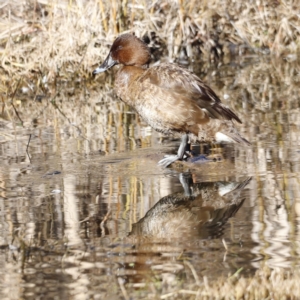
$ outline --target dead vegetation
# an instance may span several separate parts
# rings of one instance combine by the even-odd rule
[[[202,278],[198,278],[197,274],[193,272],[195,283],[188,286],[180,286],[180,283],[174,284],[174,279],[170,281],[165,274],[161,287],[162,289],[159,293],[156,286],[156,290],[153,283],[151,288],[152,293],[148,294],[147,299],[191,299],[195,300],[200,299],[220,299],[224,300],[231,299],[246,299],[250,300],[261,299],[298,299],[300,292],[298,281],[300,279],[300,275],[298,271],[290,272],[282,270],[271,270],[265,266],[258,270],[254,276],[250,278],[246,278],[237,274],[240,272],[230,276],[211,281],[206,277]],[[131,290],[127,292],[133,298],[137,291]],[[191,264],[189,264],[192,269]]]
[[[217,59],[223,55],[237,55],[246,53],[269,53],[275,56],[287,56],[294,60],[300,46],[300,27],[299,14],[300,4],[297,0],[277,1],[217,1],[145,1],[140,2],[133,0],[113,1],[82,1],[33,0],[21,1],[2,1],[0,17],[0,56],[2,73],[9,77],[38,75],[45,81],[53,81],[59,78],[66,79],[76,76],[82,76],[89,77],[93,66],[105,56],[108,46],[120,32],[130,31],[147,40],[154,49],[154,54],[158,59],[162,54],[172,60],[178,60],[184,63],[200,58],[204,60]]]

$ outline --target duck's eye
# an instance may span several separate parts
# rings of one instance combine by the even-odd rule
[[[124,47],[120,45],[120,46],[117,47],[117,51],[122,49]]]

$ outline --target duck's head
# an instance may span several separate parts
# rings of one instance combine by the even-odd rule
[[[111,47],[110,51],[107,57],[103,63],[99,67],[93,71],[93,74],[97,74],[105,71],[117,64],[122,64],[126,66],[136,66],[140,67],[146,65],[150,60],[150,50],[146,44],[135,36],[131,34],[123,34],[116,39]]]

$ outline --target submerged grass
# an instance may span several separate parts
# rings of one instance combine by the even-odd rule
[[[261,53],[270,53],[276,56],[284,56],[289,55],[294,58],[300,47],[300,21],[299,16],[300,4],[298,0],[276,1],[249,1],[245,2],[225,0],[201,1],[146,1],[124,0],[101,1],[97,0],[83,1],[32,0],[22,1],[12,0],[1,3],[0,18],[0,55],[2,74],[11,78],[15,76],[25,76],[32,77],[38,74],[44,81],[53,81],[58,78],[66,79],[75,76],[82,76],[89,77],[92,69],[97,62],[103,59],[110,44],[119,33],[126,31],[133,32],[137,35],[146,39],[153,48],[154,55],[158,59],[162,54],[172,60],[178,60],[184,63],[201,58],[205,60],[216,59],[223,55],[238,55],[246,52]]]

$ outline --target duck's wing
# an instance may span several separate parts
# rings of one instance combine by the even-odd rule
[[[147,70],[145,78],[147,78],[153,84],[163,89],[169,90],[173,93],[180,95],[184,98],[188,98],[192,101],[196,102],[199,107],[208,113],[209,117],[217,119],[233,120],[233,119],[242,124],[242,122],[234,112],[230,108],[223,104],[215,92],[198,77],[189,71],[177,65],[169,64],[161,64],[161,65],[152,67]]]

